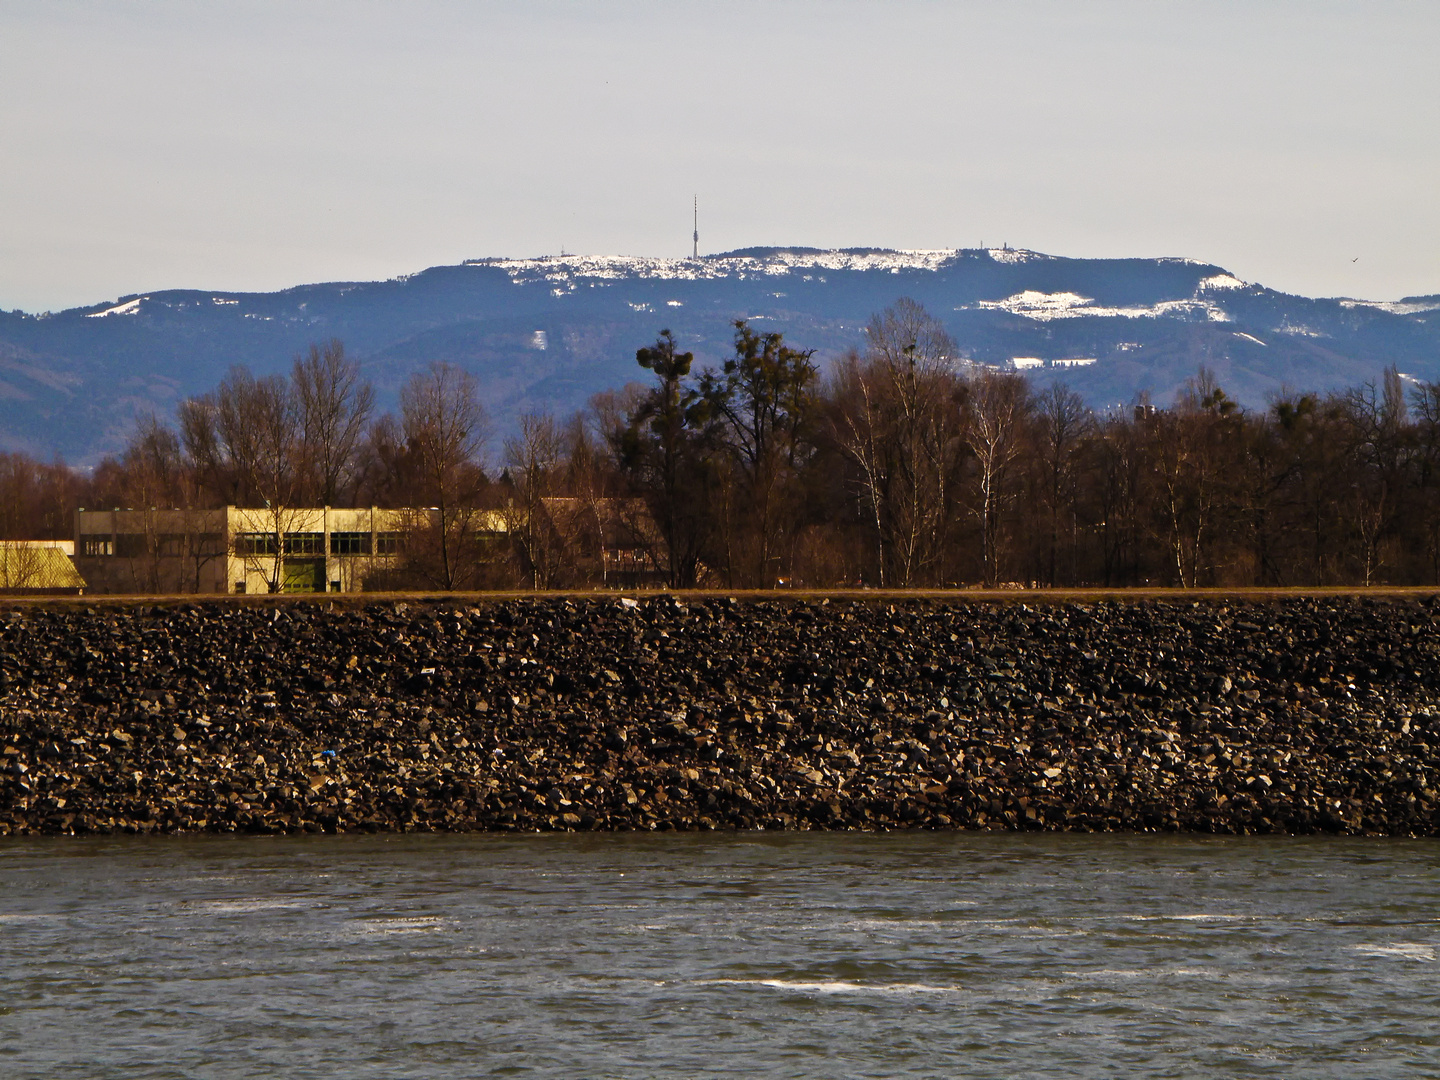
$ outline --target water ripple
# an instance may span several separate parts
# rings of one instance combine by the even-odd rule
[[[0,1077],[356,1077],[514,1076],[1057,1077],[1432,1077],[1440,1074],[1440,984],[1434,980],[1440,853],[1434,843],[1346,839],[766,834],[746,836],[337,837],[12,841],[0,846]]]

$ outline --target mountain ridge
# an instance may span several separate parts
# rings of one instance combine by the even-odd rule
[[[262,374],[287,370],[293,357],[313,341],[340,337],[389,407],[407,375],[434,359],[457,363],[477,374],[501,435],[527,410],[571,411],[597,391],[642,377],[633,354],[663,328],[671,328],[702,365],[723,360],[737,317],[815,351],[822,363],[860,345],[868,317],[905,295],[921,303],[950,330],[963,357],[975,363],[1022,369],[1038,386],[1062,378],[1098,408],[1127,404],[1141,394],[1165,403],[1203,363],[1233,397],[1254,408],[1285,389],[1323,392],[1375,378],[1392,363],[1414,380],[1440,379],[1440,295],[1417,295],[1390,301],[1295,296],[1242,280],[1218,265],[1181,257],[1080,259],[1010,248],[910,250],[760,246],[686,259],[577,255],[473,259],[384,280],[305,283],[274,292],[182,289],[156,290],[50,314],[0,313],[0,447],[89,463],[120,448],[138,412],[170,413],[181,398],[211,389],[234,362]]]

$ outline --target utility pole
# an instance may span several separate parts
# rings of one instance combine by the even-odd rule
[[[694,218],[693,245],[692,258],[698,258],[698,193],[694,197]]]

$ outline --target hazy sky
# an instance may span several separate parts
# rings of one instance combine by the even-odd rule
[[[469,257],[558,253],[685,255],[690,251],[691,194],[699,193],[703,252],[755,245],[943,247],[1009,244],[1072,256],[1181,255],[1222,264],[1240,276],[1293,292],[1386,299],[1440,291],[1440,2],[965,3],[900,0],[873,3],[233,2],[0,2],[0,308],[54,309],[167,287],[270,289],[319,280],[384,278]]]

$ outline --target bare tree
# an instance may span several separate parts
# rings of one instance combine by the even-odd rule
[[[46,584],[46,573],[51,565],[49,552],[40,544],[33,542],[0,540],[0,592],[22,592],[43,588]]]
[[[357,457],[376,399],[372,385],[361,380],[358,364],[346,356],[343,344],[335,338],[323,346],[312,344],[307,353],[295,359],[292,379],[299,426],[301,461],[315,499],[325,506],[339,505],[343,493],[353,481]]]
[[[392,415],[387,413],[376,419],[370,426],[358,455],[357,481],[362,504],[396,508],[413,505],[417,490],[423,486],[419,478],[416,455],[408,444],[401,423]]]
[[[1069,515],[1073,524],[1074,506],[1078,497],[1077,482],[1080,447],[1093,429],[1093,417],[1080,396],[1062,383],[1052,385],[1039,396],[1036,403],[1037,450],[1042,494],[1048,513],[1048,549],[1046,555],[1046,581],[1053,587],[1057,582],[1060,527],[1062,515]]]
[[[73,536],[78,477],[60,461],[40,463],[22,453],[0,451],[0,539],[59,539]]]
[[[889,433],[884,428],[879,391],[871,372],[852,349],[836,367],[829,395],[837,404],[834,434],[837,442],[858,471],[860,489],[874,533],[878,585],[883,588],[886,584],[886,564],[888,559],[886,497],[889,476],[886,457],[881,451]]]
[[[298,433],[296,404],[287,381],[280,375],[257,379],[244,366],[235,366],[214,392],[185,402],[180,406],[181,435],[189,458],[198,469],[210,471],[220,485],[225,502],[237,505],[292,504],[295,492]]]
[[[978,496],[975,512],[980,522],[982,565],[986,584],[997,584],[1002,558],[1000,531],[1001,515],[1012,495],[1012,467],[1021,453],[1021,440],[1028,411],[1028,383],[1018,374],[986,370],[978,373],[970,381],[969,410],[965,438],[976,459],[976,480]]]
[[[213,393],[183,403],[180,412],[182,435],[188,456],[199,470],[208,471],[221,486],[224,503],[261,509],[258,531],[236,538],[234,554],[264,579],[269,592],[283,592],[287,584],[287,539],[304,516],[299,421],[299,407],[289,382],[279,374],[256,379],[246,367],[236,365]],[[300,560],[310,566],[314,560]]]
[[[872,319],[867,329],[868,346],[864,358],[852,357],[837,373],[838,419],[834,425],[837,442],[860,473],[862,490],[875,524],[879,583],[908,587],[928,572],[931,576],[941,557],[951,495],[950,484],[959,424],[955,405],[960,389],[954,377],[956,347],[942,326],[916,302],[905,298]]]
[[[1228,437],[1238,433],[1239,408],[1218,385],[1212,373],[1203,366],[1180,393],[1174,409],[1153,414],[1147,426],[1152,442],[1151,460],[1155,471],[1162,527],[1177,582],[1182,588],[1196,587],[1212,569],[1208,555],[1226,489],[1233,478],[1226,475],[1222,459]]]
[[[217,408],[213,393],[183,400],[176,410],[186,467],[197,490],[210,505],[218,506],[236,503],[235,480],[224,458],[218,430]]]
[[[473,545],[478,506],[478,489],[483,478],[476,461],[488,433],[487,419],[473,375],[453,365],[436,361],[424,371],[415,373],[403,386],[400,396],[402,429],[423,486],[420,494],[431,501],[438,515],[433,538],[436,558],[429,575],[437,586],[453,590],[473,577],[475,565],[467,550]]]
[[[1440,584],[1440,382],[1424,382],[1412,391],[1412,401],[1416,418],[1415,427],[1418,521],[1429,566],[1428,579],[1432,584]]]
[[[505,441],[506,466],[516,495],[508,512],[510,532],[534,589],[553,588],[561,569],[565,546],[564,541],[546,510],[545,500],[552,496],[562,456],[563,441],[552,416],[526,413],[521,419],[520,434]]]
[[[161,533],[162,510],[186,505],[185,470],[178,437],[151,413],[139,418],[136,429],[122,457],[122,491],[126,504],[142,513],[143,532],[140,546],[126,551],[131,576],[138,590],[154,594],[170,591],[180,583],[164,579],[165,557],[176,540]]]
[[[600,585],[609,585],[609,557],[612,532],[611,521],[617,517],[617,493],[622,486],[618,466],[608,449],[614,440],[605,438],[607,423],[622,422],[627,408],[632,411],[638,404],[638,399],[608,419],[604,410],[593,401],[588,411],[575,413],[564,430],[565,486],[577,502],[575,543],[577,556],[583,556],[586,538],[593,536],[596,576]]]
[[[1395,366],[1386,369],[1378,386],[1373,380],[1344,393],[1336,403],[1346,433],[1351,464],[1352,519],[1359,543],[1364,585],[1370,586],[1384,563],[1382,544],[1394,528],[1402,500],[1413,439],[1402,381]]]

